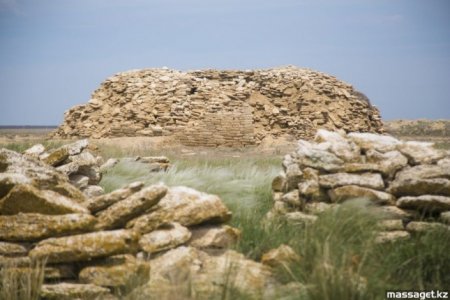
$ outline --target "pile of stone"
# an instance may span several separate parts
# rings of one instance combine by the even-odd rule
[[[384,220],[380,222],[381,232],[378,238],[379,242],[410,237],[410,234],[424,231],[434,228],[449,228],[450,220],[450,152],[434,148],[432,143],[398,140],[390,136],[367,133],[348,133],[319,130],[313,142],[300,140],[296,151],[284,157],[282,173],[274,179],[272,183],[274,206],[269,216],[280,214],[293,222],[313,223],[321,212],[349,200],[371,202]]]
[[[247,259],[242,255],[227,248],[236,243],[240,235],[239,230],[225,224],[232,215],[219,197],[199,192],[187,187],[166,187],[163,183],[146,187],[138,181],[112,192],[95,197],[87,197],[69,182],[69,177],[57,170],[48,163],[55,154],[49,153],[42,161],[27,154],[23,155],[6,149],[0,149],[0,269],[5,269],[8,274],[28,273],[34,261],[44,261],[46,265],[44,271],[45,282],[40,292],[43,299],[115,299],[115,295],[134,293],[138,296],[146,295],[160,299],[169,299],[171,295],[180,295],[182,287],[191,297],[194,290],[198,299],[210,299],[213,293],[223,291],[225,285],[233,283],[233,287],[247,293],[266,293],[279,284],[274,280],[269,267]]]
[[[79,189],[88,197],[94,197],[103,194],[104,190],[98,185],[102,177],[102,173],[100,172],[100,168],[103,163],[103,158],[100,156],[96,156],[90,151],[88,149],[89,144],[87,138],[49,151],[46,151],[45,147],[41,144],[35,145],[24,151],[24,154],[38,159],[53,167],[58,171],[68,176],[69,182]]]
[[[165,68],[137,70],[117,74],[105,80],[92,96],[87,104],[74,107],[66,112],[64,122],[54,133],[54,137],[90,137],[94,138],[132,136],[176,136],[184,145],[216,146],[220,145],[235,146],[242,146],[260,143],[266,136],[277,137],[287,134],[299,138],[312,138],[319,127],[331,130],[341,129],[346,131],[381,132],[383,128],[378,109],[369,103],[367,97],[355,90],[352,86],[324,73],[290,66],[264,70],[233,71],[209,70],[182,72]]]

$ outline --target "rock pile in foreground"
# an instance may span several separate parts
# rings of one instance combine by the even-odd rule
[[[296,151],[284,157],[282,173],[274,179],[272,185],[274,205],[270,215],[281,214],[291,221],[313,223],[318,214],[329,208],[349,200],[372,202],[384,218],[380,225],[383,230],[378,238],[379,242],[408,238],[410,234],[438,227],[450,229],[450,165],[450,155],[448,151],[435,149],[431,143],[409,141],[403,142],[390,136],[367,133],[342,133],[319,130],[313,142],[300,140]]]
[[[176,136],[184,145],[205,146],[242,146],[260,143],[266,136],[277,137],[286,133],[297,138],[312,138],[319,127],[331,130],[342,129],[346,131],[381,132],[383,127],[378,109],[370,104],[367,98],[350,85],[324,73],[295,67],[287,67],[263,70],[236,71],[210,70],[184,72],[166,69],[154,69],[134,70],[117,74],[105,80],[93,94],[88,103],[74,107],[66,112],[64,122],[53,135],[57,137],[63,138],[76,137],[90,137],[94,138],[132,136]]]
[[[88,148],[89,144],[87,138],[52,150],[46,151],[45,147],[41,144],[38,144],[24,151],[24,154],[38,159],[51,166],[56,168],[56,170],[68,176],[69,182],[82,191],[85,196],[90,197],[98,196],[104,193],[103,189],[98,184],[103,176],[99,168],[103,163],[103,158],[99,156],[95,156]]]
[[[196,296],[196,299],[210,299],[212,294],[223,292],[225,285],[252,294],[268,293],[274,287],[279,285],[274,279],[268,266],[246,259],[242,254],[226,249],[238,241],[240,231],[225,224],[232,215],[219,197],[199,192],[187,187],[168,187],[163,184],[145,186],[139,182],[132,183],[120,189],[94,197],[87,196],[70,183],[68,175],[60,169],[76,161],[73,157],[81,154],[72,154],[72,161],[60,166],[51,158],[57,156],[52,152],[41,160],[27,153],[23,155],[1,148],[0,153],[0,264],[1,274],[18,274],[30,272],[30,266],[37,261],[46,261],[44,273],[45,283],[41,290],[41,297],[45,299],[111,299],[131,293],[143,298],[169,299],[174,295]]]

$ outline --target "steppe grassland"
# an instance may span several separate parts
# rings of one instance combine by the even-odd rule
[[[175,149],[160,152],[138,143],[131,149],[99,143],[97,151],[106,158],[115,157],[158,155],[167,155],[174,166],[165,173],[149,173],[144,164],[130,161],[122,161],[111,170],[105,174],[101,183],[107,192],[137,180],[150,184],[162,181],[170,186],[184,185],[206,192],[219,195],[233,213],[231,224],[242,231],[242,239],[235,248],[250,258],[258,260],[264,252],[283,244],[287,244],[294,248],[301,257],[301,262],[279,268],[276,273],[279,280],[287,283],[294,281],[302,283],[306,292],[298,297],[305,299],[384,299],[386,289],[444,289],[450,286],[449,258],[450,236],[449,232],[437,231],[415,237],[409,241],[387,245],[376,245],[373,240],[377,231],[376,224],[377,217],[366,210],[366,203],[350,203],[338,209],[322,214],[314,226],[306,227],[299,224],[289,224],[282,220],[275,219],[268,222],[264,217],[272,206],[271,191],[271,181],[281,169],[282,155],[289,152],[278,149],[275,153],[259,153],[253,150],[235,151],[224,150],[220,153],[203,149],[190,149],[186,151]],[[31,145],[26,142],[19,142],[4,145],[17,151],[22,151]],[[1,274],[2,291],[11,290],[4,288],[11,281],[10,274]],[[218,295],[218,299],[228,299],[232,293],[224,291],[224,295]],[[47,146],[56,147],[64,142],[47,142]]]

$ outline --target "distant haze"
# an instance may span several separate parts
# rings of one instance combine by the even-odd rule
[[[181,70],[211,68],[230,69],[268,68],[288,64],[310,68],[331,74],[353,85],[368,96],[373,104],[378,106],[384,119],[450,118],[450,0],[424,0],[270,0],[90,0],[0,0],[0,125],[46,125],[62,123],[64,111],[75,105],[86,103],[94,89],[106,78],[120,71],[164,66]]]

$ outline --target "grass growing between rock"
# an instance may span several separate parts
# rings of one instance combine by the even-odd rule
[[[202,191],[219,195],[233,213],[231,224],[242,231],[242,239],[235,248],[250,258],[259,260],[264,252],[284,244],[290,245],[301,257],[300,262],[279,268],[276,273],[279,280],[286,283],[297,282],[305,286],[301,295],[291,295],[288,299],[347,299],[385,299],[386,290],[446,289],[450,283],[450,231],[436,231],[415,236],[408,241],[382,245],[375,244],[374,240],[377,230],[376,225],[377,217],[370,213],[365,202],[350,203],[322,214],[313,226],[290,224],[280,220],[274,219],[269,222],[264,219],[272,204],[270,187],[272,178],[280,171],[280,159],[271,157],[261,158],[219,158],[221,159],[205,158],[173,160],[174,166],[168,172],[152,174],[147,171],[145,165],[137,162],[122,162],[107,173],[101,183],[107,192],[137,180],[150,184],[162,181],[170,186],[185,185]]]
[[[45,261],[34,261],[25,267],[12,264],[5,264],[0,269],[0,300],[36,300],[40,299],[39,293],[44,280],[44,273]]]

